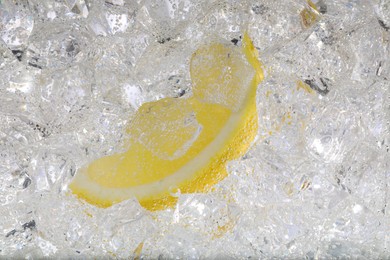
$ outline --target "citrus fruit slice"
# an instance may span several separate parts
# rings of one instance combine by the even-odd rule
[[[166,98],[144,104],[139,108],[129,126],[128,131],[130,138],[129,147],[126,152],[100,158],[79,170],[70,185],[70,189],[79,197],[98,206],[105,207],[136,196],[142,206],[150,210],[159,210],[176,204],[177,198],[171,194],[179,192],[184,193],[205,192],[227,175],[225,167],[227,162],[244,154],[253,140],[257,132],[256,90],[263,77],[261,65],[257,58],[257,52],[247,34],[245,32],[241,47],[220,43],[212,43],[200,48],[192,55],[190,69],[193,91],[193,96],[186,98]]]

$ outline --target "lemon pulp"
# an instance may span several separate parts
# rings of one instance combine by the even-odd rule
[[[218,43],[210,44],[199,49],[192,55],[190,70],[193,87],[193,96],[186,99],[165,98],[157,101],[143,104],[136,113],[128,130],[131,140],[127,152],[101,158],[80,169],[70,185],[70,189],[79,197],[97,206],[106,207],[135,196],[142,206],[150,210],[159,210],[175,204],[178,199],[171,194],[179,191],[183,193],[204,192],[226,176],[225,163],[243,155],[256,135],[257,129],[256,88],[263,78],[261,65],[257,58],[257,52],[246,32],[243,39],[241,48]]]

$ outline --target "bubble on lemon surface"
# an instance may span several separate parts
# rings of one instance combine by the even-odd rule
[[[255,74],[255,72],[251,66],[246,60],[242,52],[240,52],[240,48],[231,48],[221,43],[200,48],[194,53],[191,62],[190,69],[193,80],[193,92],[196,97],[205,102],[219,104],[236,111],[242,106],[252,79]],[[202,75],[200,78],[195,75]]]
[[[156,156],[162,159],[173,160],[182,156],[196,140],[202,130],[202,125],[196,120],[195,113],[191,107],[191,104],[185,99],[180,99],[166,98],[158,101],[145,104],[138,110],[135,117],[129,127],[129,132],[131,139],[142,144]]]

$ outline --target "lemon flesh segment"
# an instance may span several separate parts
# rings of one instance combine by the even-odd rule
[[[244,154],[257,133],[256,88],[263,78],[263,74],[260,63],[257,59],[257,53],[249,37],[245,33],[242,48],[217,43],[208,45],[197,50],[192,56],[190,73],[193,85],[193,96],[186,99],[165,98],[157,101],[143,104],[136,113],[128,130],[131,139],[128,150],[124,153],[103,157],[80,169],[70,185],[70,189],[79,197],[97,206],[106,207],[118,202],[134,197],[138,199],[141,205],[150,210],[159,210],[176,204],[177,198],[170,194],[180,191],[181,193],[205,192],[227,175],[225,167],[227,162]]]

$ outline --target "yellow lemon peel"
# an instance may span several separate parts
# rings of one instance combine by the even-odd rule
[[[264,78],[262,66],[257,57],[257,52],[246,32],[243,36],[241,48],[219,43],[214,43],[200,48],[192,55],[190,72],[193,86],[193,96],[186,99],[165,98],[157,101],[143,104],[136,113],[128,131],[131,138],[128,151],[124,153],[103,157],[80,169],[70,185],[73,193],[92,204],[102,207],[106,207],[135,196],[142,206],[150,210],[159,210],[175,205],[177,198],[174,193],[183,193],[206,192],[214,185],[226,177],[226,163],[241,156],[245,153],[257,134],[258,122],[256,107],[256,90],[258,85]]]
[[[319,17],[319,11],[316,5],[310,0],[308,0],[307,3],[307,7],[304,8],[300,13],[301,20],[304,27],[307,28],[311,27],[313,25],[318,21]]]
[[[297,86],[297,90],[300,90],[301,89],[310,94],[314,94],[314,90],[310,88],[310,86],[302,81],[301,80],[297,80],[296,84]]]

